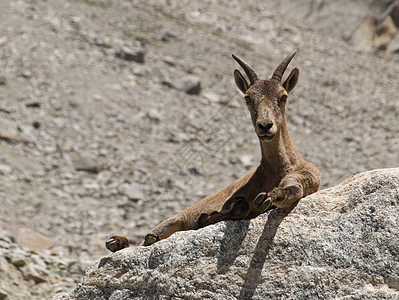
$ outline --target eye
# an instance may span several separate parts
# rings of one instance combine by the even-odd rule
[[[280,97],[278,101],[279,103],[287,101],[287,95],[284,95]]]
[[[247,104],[251,103],[251,100],[249,96],[245,96],[244,98]]]

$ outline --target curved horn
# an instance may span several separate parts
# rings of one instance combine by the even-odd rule
[[[258,80],[258,76],[256,73],[245,61],[238,57],[233,54],[231,55],[242,68],[245,72],[247,75],[250,82],[250,84],[252,84],[256,81]]]
[[[288,65],[292,59],[296,54],[297,53],[297,49],[293,49],[295,50],[285,58],[276,69],[273,74],[272,76],[272,80],[275,80],[280,82],[282,79],[282,77]]]

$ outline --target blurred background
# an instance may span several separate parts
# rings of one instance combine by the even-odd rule
[[[399,1],[370,0],[228,1],[191,1],[21,0],[0,2],[0,299],[42,299],[58,292],[69,291],[79,282],[86,268],[108,254],[103,243],[113,234],[127,235],[135,245],[159,222],[216,191],[259,164],[260,148],[241,94],[234,84],[233,70],[238,67],[231,57],[232,52],[244,58],[263,78],[269,77],[283,58],[295,48],[299,50],[287,73],[294,67],[301,69],[299,83],[288,99],[286,115],[291,136],[300,153],[320,169],[323,189],[336,185],[356,173],[372,169],[399,166],[399,80]]]

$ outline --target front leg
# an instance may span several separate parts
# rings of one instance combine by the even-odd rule
[[[210,214],[202,213],[197,220],[193,228],[194,229],[198,229],[221,221],[228,220],[240,220],[245,219],[249,212],[250,205],[245,199],[241,198],[232,198],[227,201],[219,212],[215,211]]]
[[[114,252],[118,251],[125,248],[129,247],[129,243],[128,239],[124,236],[113,235],[107,242],[106,240],[105,244],[106,248],[111,251]]]
[[[280,208],[291,208],[304,196],[302,184],[295,176],[284,177],[279,186],[275,188],[270,192],[268,193],[268,197],[270,197],[272,204]]]

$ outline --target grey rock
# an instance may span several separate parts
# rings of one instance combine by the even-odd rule
[[[0,274],[2,273],[6,274],[10,273],[10,265],[8,261],[4,256],[3,258],[3,251],[0,251]]]
[[[98,173],[102,168],[103,170],[103,165],[100,161],[99,163],[98,157],[94,154],[90,153],[82,153],[79,158],[74,161],[74,166],[76,170],[81,171],[85,171],[94,173]]]
[[[11,167],[7,165],[2,165],[1,163],[0,168],[0,175],[6,175],[11,173],[12,172],[12,168]]]
[[[162,119],[162,113],[159,111],[155,109],[151,109],[147,114],[148,118],[155,122],[160,122]]]
[[[169,238],[148,247],[131,247],[105,257],[98,264],[88,269],[82,283],[70,294],[68,299],[79,299],[89,294],[94,299],[168,299],[172,297],[188,299],[308,299],[312,298],[343,299],[393,299],[399,297],[399,246],[398,242],[399,236],[399,168],[370,171],[356,175],[335,187],[320,191],[301,200],[292,211],[276,209],[249,221],[226,221],[197,230],[175,233]]]
[[[0,175],[6,175],[11,173],[12,172],[12,168],[10,166],[6,165],[0,165]]]
[[[4,140],[10,143],[14,143],[19,141],[18,133],[13,129],[8,129],[0,131],[0,140]]]
[[[209,92],[204,92],[203,94],[204,98],[210,101],[210,102],[217,103],[221,101],[220,97],[217,93]]]
[[[117,57],[123,59],[123,60],[132,61],[139,63],[144,63],[144,56],[145,54],[143,49],[135,48],[130,48],[126,46],[123,46],[116,54]]]
[[[134,75],[141,76],[147,75],[151,73],[151,68],[149,66],[143,65],[136,65],[133,69],[132,71]]]
[[[0,290],[0,300],[3,300],[4,298],[4,300],[8,298],[8,293],[5,291],[1,289]]]
[[[102,34],[98,34],[94,39],[95,46],[96,45],[101,47],[110,48],[112,47],[112,42],[110,38]]]
[[[17,242],[18,244],[31,250],[37,251],[39,250],[50,249],[54,245],[53,241],[39,233],[30,229],[26,228],[22,228],[19,232],[17,238]]]
[[[32,139],[32,135],[33,137],[35,133],[35,131],[34,127],[30,124],[22,124],[18,126],[18,130],[23,134],[25,139]]]
[[[0,47],[1,47],[7,44],[8,42],[8,38],[6,36],[2,36],[1,38],[0,36]]]
[[[201,89],[201,85],[200,78],[196,76],[192,75],[188,75],[181,78],[175,82],[174,87],[179,90],[183,91],[188,94],[196,95],[200,94]]]
[[[0,86],[6,85],[7,84],[7,80],[6,77],[2,76],[0,76]]]
[[[239,159],[240,159],[241,162],[245,168],[253,167],[254,165],[254,164],[253,160],[252,155],[246,154],[242,155],[241,155]]]
[[[165,42],[169,42],[177,37],[176,36],[176,35],[170,32],[166,31],[161,33],[158,39],[161,41]]]
[[[0,239],[0,248],[8,249],[10,248],[10,244],[9,243],[5,241]],[[2,175],[1,170],[0,171],[0,175]]]
[[[68,271],[73,274],[75,274],[84,275],[85,271],[89,266],[89,263],[85,263],[81,261],[73,261],[69,263],[67,267],[68,267]]]
[[[189,141],[190,139],[190,138],[186,133],[182,132],[175,132],[171,134],[171,135],[168,139],[169,142],[177,143]]]
[[[141,199],[143,198],[143,194],[142,189],[144,188],[140,185],[135,183],[130,183],[132,184],[124,184],[122,188],[123,188],[123,192],[128,198],[128,199],[136,201]]]
[[[43,268],[36,265],[29,264],[27,265],[26,265],[21,268],[20,269],[23,275],[26,280],[33,280],[36,284],[45,282],[49,279],[47,278],[49,274],[47,270]]]
[[[31,78],[33,74],[32,73],[30,70],[26,69],[22,70],[20,75],[23,77],[27,79]]]
[[[32,263],[41,267],[46,268],[46,264],[44,260],[38,255],[33,255],[31,258]]]
[[[41,104],[39,101],[35,100],[34,100],[32,101],[31,101],[25,104],[26,107],[35,108],[40,108]]]
[[[176,61],[173,57],[167,56],[163,58],[163,61],[167,64],[171,66],[176,66],[177,62]]]
[[[27,263],[27,257],[21,254],[11,254],[10,257],[10,261],[14,266],[18,267],[22,267],[26,265]]]

